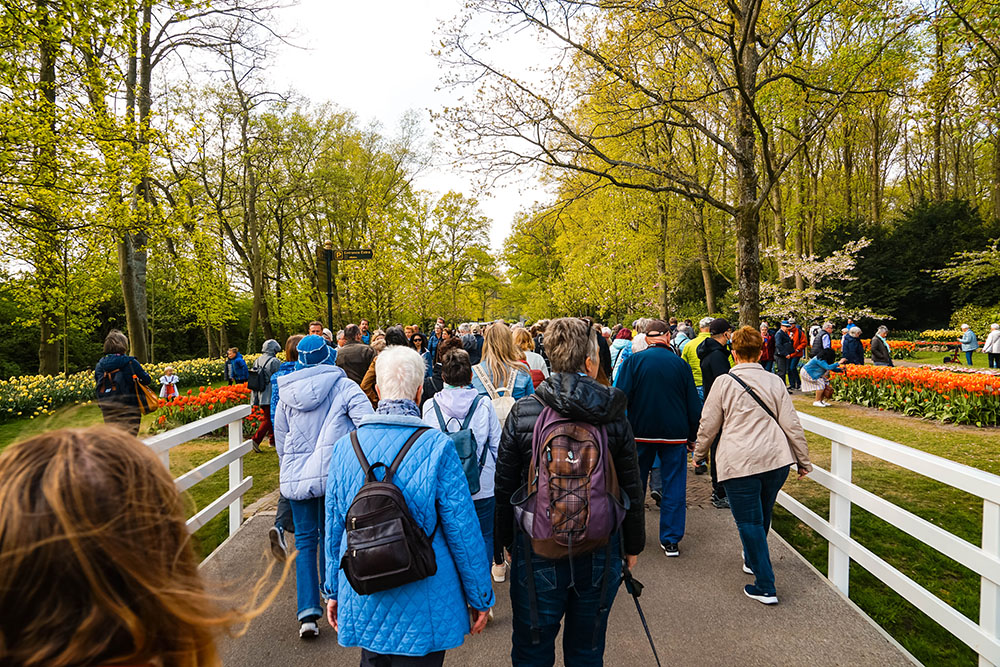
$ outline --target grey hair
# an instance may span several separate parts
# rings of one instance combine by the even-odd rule
[[[403,399],[414,400],[418,391],[422,387],[426,369],[425,361],[417,351],[411,348],[403,346],[389,346],[377,356],[375,361],[376,383],[379,390],[380,399]]]
[[[460,333],[470,333],[471,331],[470,325],[467,323],[461,323],[458,329]]]
[[[862,330],[858,327],[855,326],[850,328],[849,333],[852,337],[858,337],[862,334]]]
[[[710,317],[711,316],[706,316],[699,321],[699,328],[706,328],[710,325],[714,318]]]
[[[879,334],[883,334],[888,333],[888,328],[884,325],[880,325],[877,330],[878,335]]]
[[[830,321],[826,321],[822,326],[822,329],[830,328],[834,328],[834,324]]]

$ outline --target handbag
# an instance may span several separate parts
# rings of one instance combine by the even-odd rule
[[[137,375],[133,375],[133,380],[135,387],[135,393],[138,406],[140,410],[141,414],[148,414],[158,409],[159,405],[159,397],[148,387],[139,380]]]

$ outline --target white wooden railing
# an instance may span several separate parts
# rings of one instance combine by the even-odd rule
[[[777,502],[828,541],[828,577],[836,588],[847,595],[851,560],[855,561],[978,653],[980,666],[1000,666],[1000,477],[992,474],[853,429],[801,413],[799,417],[805,430],[831,440],[831,471],[815,467],[809,478],[830,490],[829,522],[783,491]],[[975,572],[981,577],[981,601],[978,625],[855,540],[850,537],[851,509],[855,504]],[[852,483],[852,454],[855,450],[936,480],[983,499],[982,546],[977,546]]]
[[[155,452],[169,469],[169,453],[172,448],[224,427],[228,427],[228,450],[175,479],[178,491],[183,492],[228,465],[229,469],[229,490],[199,511],[187,521],[188,530],[193,533],[228,507],[229,511],[229,534],[233,535],[241,526],[243,509],[243,495],[253,486],[252,476],[243,477],[243,457],[253,448],[250,440],[243,441],[242,420],[251,413],[251,405],[241,405],[157,435],[145,439],[144,443]]]

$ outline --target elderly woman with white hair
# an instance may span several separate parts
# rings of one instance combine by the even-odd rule
[[[990,332],[984,343],[983,352],[987,354],[989,363],[989,368],[994,369],[1000,369],[1000,324],[994,323],[990,326]]]
[[[961,347],[961,351],[965,353],[967,364],[969,366],[973,366],[972,355],[978,348],[978,341],[975,333],[968,324],[961,324],[962,335],[958,340]]]
[[[847,336],[843,339],[842,352],[842,356],[848,364],[864,365],[864,348],[860,338],[862,333],[861,329],[857,326],[849,328]]]
[[[376,413],[365,417],[356,431],[336,443],[329,469],[326,499],[326,576],[327,619],[337,633],[340,645],[362,647],[361,665],[442,665],[445,651],[462,645],[465,634],[481,632],[494,601],[485,545],[466,478],[455,446],[446,434],[426,426],[418,409],[426,367],[417,351],[403,346],[390,346],[376,358],[377,391],[380,398]],[[349,582],[347,572],[373,556],[362,547],[347,549],[352,534],[375,528],[347,524],[347,513],[366,480],[389,481],[400,490],[410,515],[431,544],[437,570],[432,574],[392,588],[361,594]]]
[[[887,342],[888,328],[883,325],[878,327],[876,334],[871,340],[870,348],[873,363],[877,366],[894,366],[892,359],[891,349]]]

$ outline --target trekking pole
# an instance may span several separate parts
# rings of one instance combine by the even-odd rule
[[[643,584],[634,578],[626,564],[623,568],[623,578],[626,589],[633,599],[645,632],[658,667],[662,667],[645,617],[639,602],[639,598],[643,589]]]

